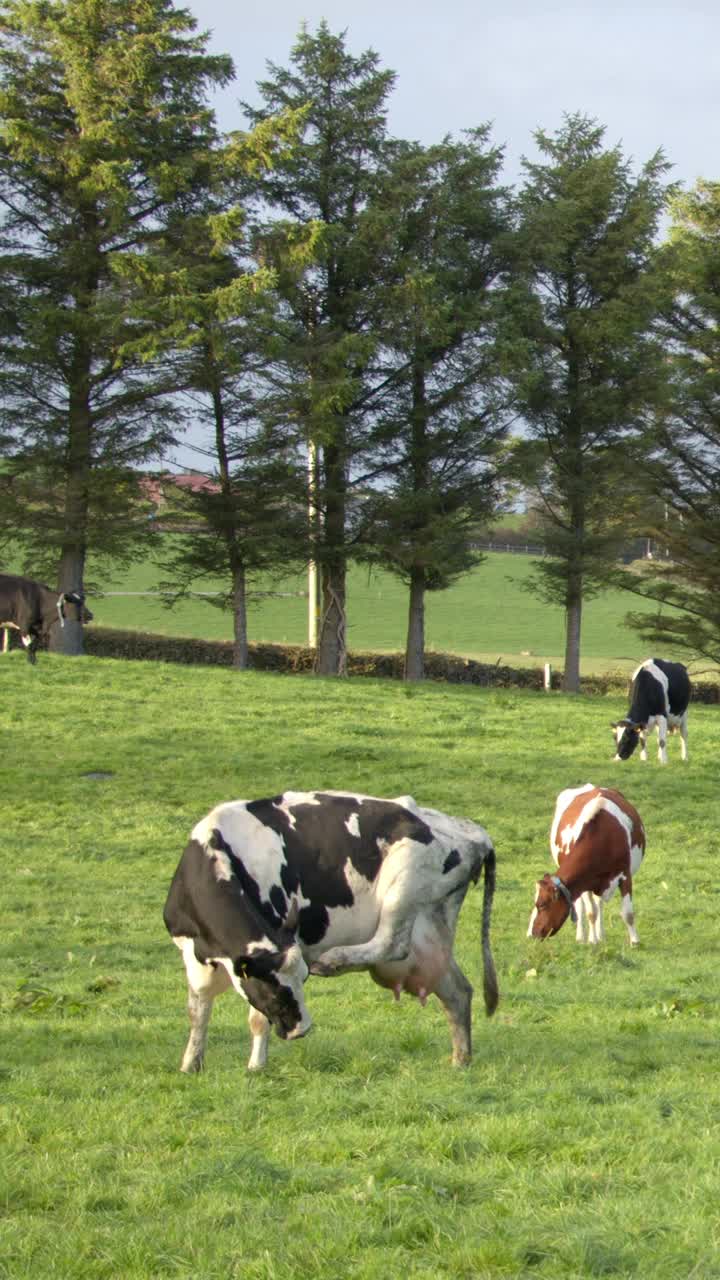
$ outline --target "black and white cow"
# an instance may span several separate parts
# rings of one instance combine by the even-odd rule
[[[639,740],[641,744],[641,760],[647,760],[646,738],[655,726],[658,737],[658,758],[661,763],[667,763],[666,742],[668,729],[681,734],[681,759],[687,761],[687,719],[690,694],[690,683],[686,667],[682,664],[651,658],[642,663],[633,674],[630,707],[626,717],[611,725],[616,743],[615,760],[626,760],[633,753]]]
[[[26,577],[0,573],[0,628],[10,627],[19,631],[21,639],[27,650],[28,661],[36,663],[36,649],[41,638],[49,632],[51,626],[58,621],[64,626],[67,604],[74,609],[68,616],[86,621],[92,620],[92,614],[84,605],[84,596],[76,591],[57,591]]]
[[[452,956],[457,917],[469,886],[484,871],[482,939],[485,1008],[489,1017],[495,1010],[499,995],[490,944],[490,924],[495,882],[495,851],[487,832],[474,822],[418,806],[410,796],[391,800],[334,791],[288,792],[266,799],[220,804],[195,826],[172,881],[164,912],[165,925],[182,953],[188,978],[190,1034],[180,1069],[188,1073],[201,1069],[214,997],[232,985],[250,1003],[251,1056],[247,1067],[258,1070],[266,1063],[270,1025],[283,1040],[304,1036],[311,1024],[302,993],[308,973],[327,976],[366,969],[377,983],[392,990],[398,1000],[404,990],[424,1003],[431,992],[439,998],[450,1024],[454,1065],[463,1065],[471,1059],[471,986]]]

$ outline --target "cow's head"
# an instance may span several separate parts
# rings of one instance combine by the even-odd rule
[[[288,945],[270,949],[257,945],[252,951],[234,962],[243,989],[251,1005],[263,1013],[281,1039],[296,1039],[306,1034],[312,1024],[304,1002],[303,985],[308,975],[308,969],[297,941],[292,937]]]
[[[93,619],[93,615],[85,605],[85,598],[82,593],[74,590],[61,592],[58,602],[58,611],[61,622],[66,618],[86,623]],[[66,612],[66,605],[71,605],[70,611]]]
[[[628,719],[624,719],[617,722],[611,722],[611,726],[616,745],[616,751],[615,760],[626,760],[632,755],[639,741],[640,730],[644,727]]]
[[[575,919],[575,911],[567,888],[557,876],[547,873],[536,884],[536,897],[528,928],[528,936],[544,939],[557,933],[569,916]]]

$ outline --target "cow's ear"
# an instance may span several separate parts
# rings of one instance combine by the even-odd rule
[[[610,722],[610,726],[613,730],[617,728],[618,727],[617,722]]]
[[[272,976],[282,964],[285,955],[285,951],[271,951],[261,950],[255,952],[251,955],[240,957],[239,960],[243,968],[243,976],[247,978],[266,979]]]

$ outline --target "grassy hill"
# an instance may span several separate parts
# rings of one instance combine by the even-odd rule
[[[428,595],[426,607],[426,642],[428,649],[454,653],[484,661],[523,665],[550,663],[557,668],[563,667],[564,611],[545,604],[529,593],[528,582],[533,570],[532,558],[520,554],[491,553],[481,566],[447,591]],[[400,581],[391,575],[352,566],[348,582],[348,644],[354,650],[403,651],[405,644],[408,593]],[[213,639],[231,639],[231,617],[203,600],[186,601],[171,610],[146,595],[108,596],[90,598],[96,622],[110,626]],[[625,593],[613,590],[587,604],[583,613],[582,670],[587,674],[611,669],[629,670],[646,655],[635,633],[624,626],[626,612],[640,608],[639,602]],[[256,583],[256,588],[289,593],[281,598],[254,598],[249,605],[249,636],[251,641],[304,644],[307,638],[306,580],[303,573],[280,581]],[[108,591],[139,592],[156,589],[159,573],[149,562],[101,586]],[[217,590],[217,582],[197,583],[197,590]]]

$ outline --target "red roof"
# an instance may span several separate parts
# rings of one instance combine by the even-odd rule
[[[193,492],[219,492],[220,485],[210,477],[199,473],[159,473],[155,475],[146,475],[140,478],[140,488],[147,500],[156,505],[162,504],[165,499],[168,486],[172,486]]]

